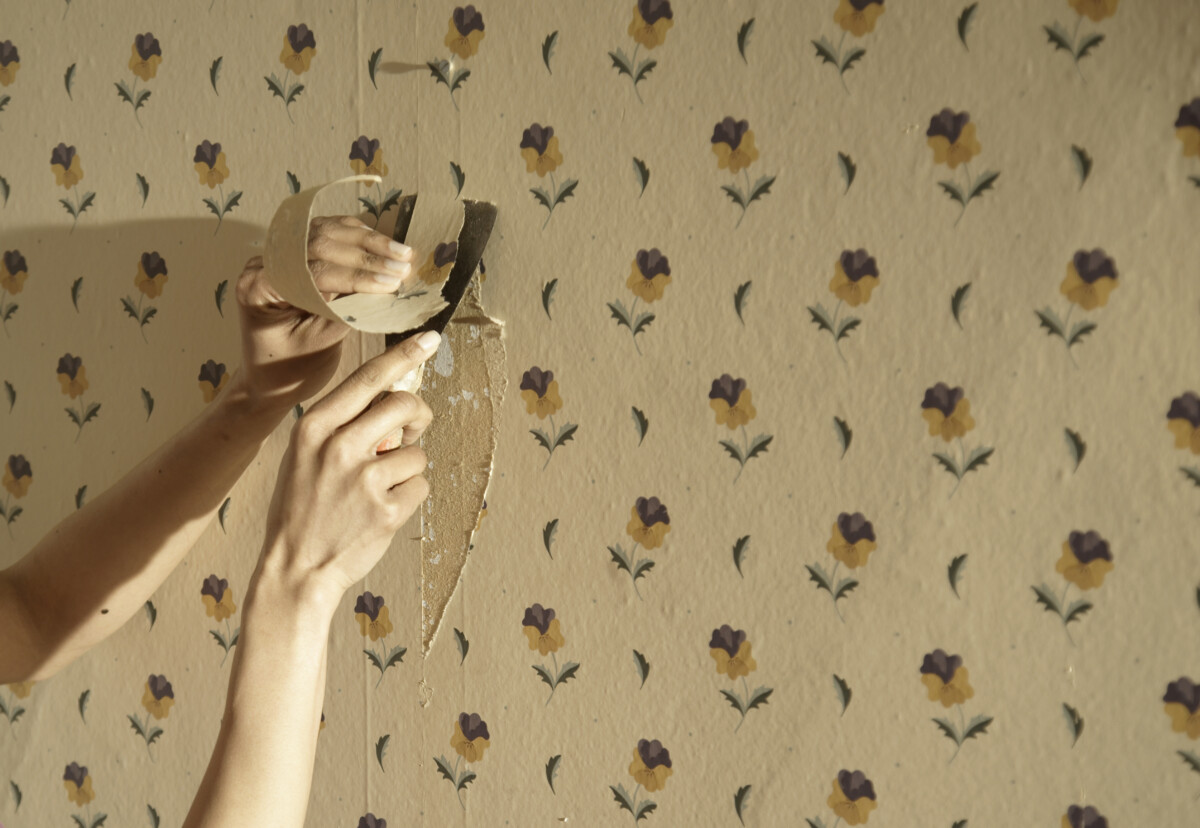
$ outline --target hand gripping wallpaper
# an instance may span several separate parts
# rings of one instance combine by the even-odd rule
[[[209,2],[148,4],[3,0],[0,27],[0,459],[4,460],[0,565],[9,565],[218,397],[239,365],[236,278],[283,197],[352,172],[383,180],[317,204],[390,232],[402,194],[432,192],[495,201],[500,217],[478,275],[484,307],[505,324],[508,378],[491,486],[463,577],[427,657],[420,654],[420,523],[414,520],[335,617],[308,825],[372,828],[407,825],[894,826],[1093,828],[1193,824],[1200,783],[1200,570],[1192,543],[1200,513],[1200,376],[1195,365],[1200,249],[1200,71],[1192,0],[934,0],[633,0],[553,3]],[[190,555],[119,632],[49,680],[0,687],[0,824],[12,828],[180,825],[217,737],[244,599],[290,419],[267,442]],[[342,372],[382,349],[382,337],[353,334]]]

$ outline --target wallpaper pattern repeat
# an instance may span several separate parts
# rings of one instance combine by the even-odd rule
[[[353,171],[385,179],[324,211],[358,213],[387,233],[402,193],[437,190],[496,201],[501,216],[479,276],[489,313],[505,321],[511,383],[492,485],[463,581],[429,657],[419,656],[419,564],[414,537],[403,537],[336,619],[309,825],[679,825],[1106,826],[1190,824],[1200,783],[1200,568],[1190,553],[1200,496],[1200,380],[1195,371],[1200,182],[1200,66],[1195,2],[1071,0],[1053,3],[713,0],[530,4],[370,3],[159,4],[153,10],[68,0],[63,5],[4,2],[0,23],[0,287],[4,565],[216,398],[237,366],[236,301],[227,289],[284,195]],[[53,679],[0,689],[3,826],[176,825],[183,819],[216,737],[243,598],[289,422],[281,425],[189,558],[117,635]],[[345,368],[382,345],[357,334]]]

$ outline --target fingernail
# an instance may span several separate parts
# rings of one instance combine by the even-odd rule
[[[419,347],[428,354],[430,354],[437,350],[441,340],[441,335],[434,331],[426,331],[419,336],[417,340]]]
[[[373,274],[374,280],[392,290],[398,289],[400,287],[402,280],[400,276],[394,276],[382,274]]]
[[[402,276],[407,276],[411,271],[411,263],[392,260],[386,260],[386,269],[399,273]]]
[[[394,240],[389,242],[389,248],[392,253],[399,257],[407,259],[411,258],[412,254],[412,248]]]

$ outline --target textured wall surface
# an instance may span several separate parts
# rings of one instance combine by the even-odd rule
[[[417,521],[335,618],[309,825],[447,825],[655,825],[1106,826],[1191,824],[1200,787],[1200,569],[1190,545],[1200,505],[1200,380],[1195,367],[1200,251],[1200,6],[1191,0],[691,2],[361,2],[28,3],[0,1],[0,381],[0,456],[5,459],[0,566],[16,560],[59,520],[100,492],[209,403],[240,358],[232,283],[290,190],[369,168],[385,183],[318,206],[392,224],[394,192],[434,191],[496,201],[501,215],[484,263],[483,305],[505,324],[509,387],[485,518],[444,625],[427,658],[421,658]],[[217,735],[240,610],[289,422],[282,424],[189,557],[121,632],[49,681],[0,688],[0,822],[9,827],[180,824]],[[381,337],[352,336],[343,369],[381,349]]]

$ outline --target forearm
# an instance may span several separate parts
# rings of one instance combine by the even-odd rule
[[[246,602],[242,630],[232,666],[224,716],[213,754],[183,828],[240,828],[249,824],[266,828],[299,828],[303,825],[308,803],[324,692],[327,642],[335,600],[283,587],[278,579],[256,575]]]
[[[0,665],[0,681],[47,678],[120,627],[141,606],[191,548],[282,416],[253,410],[240,380],[234,379],[220,397],[175,436],[99,496],[62,521],[16,564],[0,574],[22,604],[20,620],[27,632]]]

